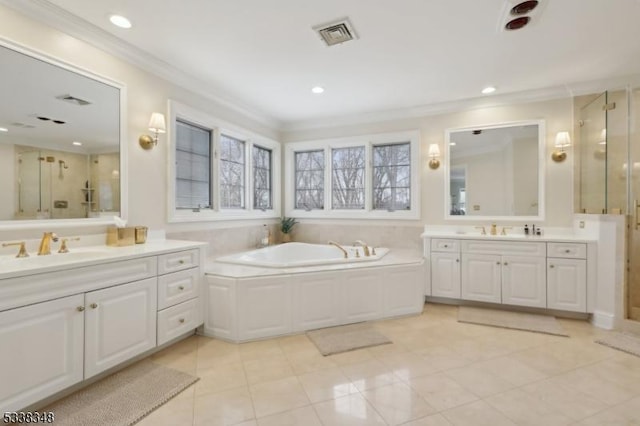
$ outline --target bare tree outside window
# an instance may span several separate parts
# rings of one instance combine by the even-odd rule
[[[411,209],[411,157],[410,142],[373,146],[373,208],[377,210],[381,209],[390,211],[399,210],[407,210]]]
[[[210,129],[206,129],[177,119],[176,124],[176,151],[175,155],[176,163],[176,209],[195,209],[211,207],[211,140],[212,133]]]
[[[253,198],[254,208],[264,210],[272,208],[272,195],[271,182],[272,178],[271,174],[272,162],[272,151],[268,149],[255,145],[253,145],[252,155],[253,175]]]
[[[245,142],[241,140],[222,134],[220,138],[220,208],[245,208],[245,199],[244,195],[245,181]]]
[[[359,147],[335,148],[331,150],[332,156],[332,209],[365,209],[365,191],[364,187],[365,179],[365,159],[366,153],[364,145]]]
[[[295,152],[295,208],[307,210],[318,209],[323,209],[324,205],[324,172],[325,166],[323,149],[322,150],[309,151]]]

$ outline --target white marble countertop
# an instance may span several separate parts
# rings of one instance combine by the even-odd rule
[[[352,263],[342,263],[292,268],[274,268],[256,267],[217,262],[212,258],[207,261],[205,267],[205,274],[237,278],[247,278],[259,276],[289,275],[323,271],[346,270],[386,266],[410,264],[420,264],[424,261],[421,251],[402,249],[395,249],[391,248],[389,253],[377,261]]]
[[[434,230],[430,231],[426,231],[420,235],[423,238],[439,238],[462,239],[484,240],[501,241],[527,241],[550,242],[596,242],[597,239],[586,235],[564,234],[557,234],[551,233],[538,236],[519,234],[497,235],[482,235],[479,231],[471,232],[463,232],[449,231]]]
[[[182,250],[207,246],[206,243],[190,241],[168,240],[149,240],[144,244],[138,244],[122,247],[112,247],[104,245],[97,245],[77,247],[71,247],[69,253],[62,254],[56,253],[53,249],[51,255],[43,256],[38,256],[34,254],[27,258],[17,258],[13,255],[0,255],[0,280],[69,269],[155,255]]]

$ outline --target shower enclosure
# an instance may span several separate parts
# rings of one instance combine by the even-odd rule
[[[640,88],[626,88],[618,90],[611,90],[598,94],[576,97],[574,106],[578,120],[574,134],[576,139],[575,175],[576,179],[576,197],[575,204],[577,213],[598,214],[622,214],[626,216],[626,270],[624,294],[624,320],[640,321],[640,134],[636,128],[640,118]]]

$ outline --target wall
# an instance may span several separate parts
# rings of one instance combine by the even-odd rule
[[[16,175],[16,170],[14,166],[16,159],[13,145],[0,144],[0,182],[3,182],[0,185],[0,218],[5,218],[13,217],[15,211],[16,199],[13,189],[15,185]]]

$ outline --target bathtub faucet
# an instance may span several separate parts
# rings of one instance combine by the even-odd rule
[[[344,258],[346,259],[348,258],[348,254],[346,250],[339,244],[333,241],[328,241],[329,246],[330,245],[333,245],[340,249],[343,253],[344,254]]]
[[[370,252],[368,247],[366,243],[364,241],[360,240],[356,240],[354,243],[354,247],[356,245],[360,245],[363,249],[364,255],[366,256],[370,256]]]

